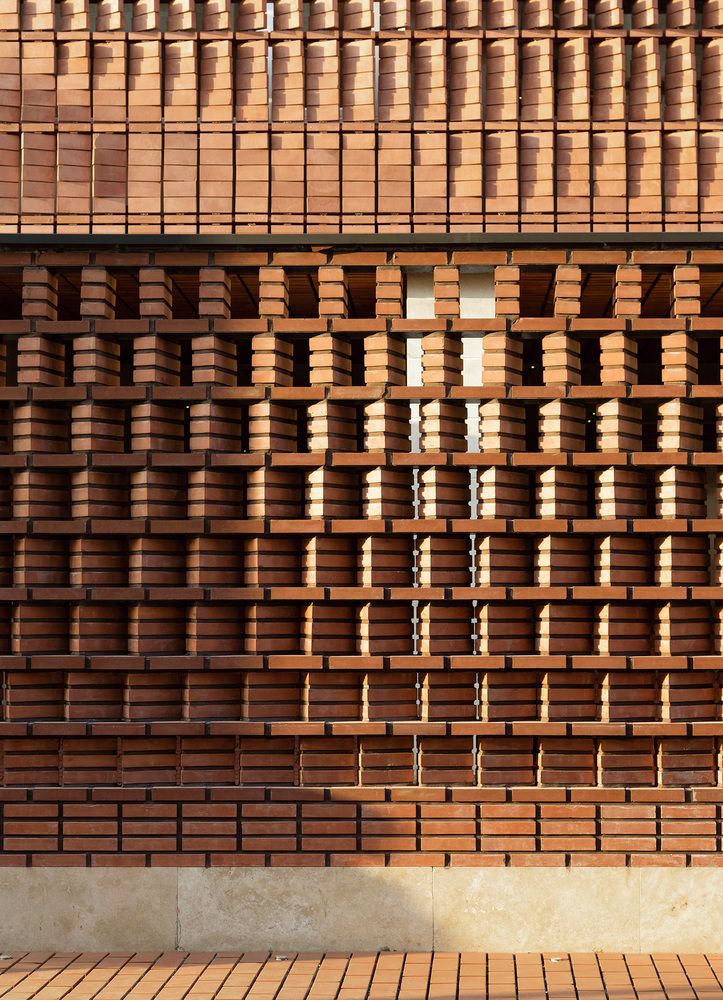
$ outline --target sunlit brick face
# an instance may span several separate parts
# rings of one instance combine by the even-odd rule
[[[723,833],[723,461],[723,254],[716,241],[723,214],[723,3],[710,0],[0,0],[0,863],[16,866],[217,866],[714,865]]]
[[[723,9],[717,0],[678,3],[611,0],[257,0],[12,0],[3,6],[0,45],[3,88],[0,109],[0,193],[3,229],[75,231],[198,232],[357,232],[460,229],[500,231],[716,229],[723,211],[723,78]]]
[[[653,856],[672,864],[713,862],[721,829],[714,798],[721,784],[722,498],[720,463],[723,252],[711,250],[548,247],[439,246],[273,247],[106,247],[46,249],[39,245],[0,251],[0,558],[1,782],[3,844],[17,864],[189,864],[198,865],[473,864],[484,854],[493,864],[637,864]]]

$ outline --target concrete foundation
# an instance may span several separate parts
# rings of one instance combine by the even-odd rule
[[[723,871],[712,869],[483,869],[379,868],[357,869],[39,869],[6,870],[0,873],[0,948],[5,952],[38,949],[73,950],[274,950],[279,951],[330,950],[629,951],[723,951]]]

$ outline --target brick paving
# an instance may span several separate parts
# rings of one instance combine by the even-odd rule
[[[181,953],[67,953],[33,952],[0,957],[0,999],[5,1000],[181,1000],[334,1000],[493,1000],[714,1000],[723,997],[723,955],[522,954],[444,953]]]

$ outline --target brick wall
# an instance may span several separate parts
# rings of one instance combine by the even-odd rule
[[[723,36],[723,8],[717,0],[672,3],[566,0],[562,3],[503,0],[294,0],[197,3],[192,0],[109,0],[89,5],[86,0],[3,0],[0,11],[0,231],[120,232],[373,231],[716,229],[723,219]]]
[[[588,250],[166,252],[4,251],[0,256],[0,660],[3,700],[0,728],[0,863],[7,865],[707,865],[719,859],[723,797],[723,577],[721,336],[723,251]]]

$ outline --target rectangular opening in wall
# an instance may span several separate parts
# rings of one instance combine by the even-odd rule
[[[540,417],[539,406],[535,404],[527,404],[524,409],[525,451],[535,453],[540,451]]]
[[[582,270],[580,309],[580,318],[610,318],[613,313],[615,277],[614,268],[598,268],[585,266]]]
[[[350,350],[350,364],[351,384],[355,386],[361,386],[365,384],[365,341],[363,336],[361,337],[352,337],[349,342]]]
[[[466,333],[462,336],[462,370],[463,386],[481,386],[483,378],[482,365],[484,336],[482,334]]]
[[[252,370],[253,372],[252,359],[253,354],[252,347],[252,341],[251,337],[244,337],[236,340],[236,370],[237,374],[236,383],[239,386],[248,386],[252,385]]]
[[[662,349],[661,336],[640,336],[637,341],[638,352],[638,384],[645,385],[653,385],[662,383]]]
[[[292,339],[291,343],[292,353],[292,384],[296,387],[308,387],[310,384],[310,357],[309,340],[305,337],[297,337]]]
[[[69,268],[67,269],[59,269],[54,272],[57,282],[57,315],[59,321],[78,321],[81,317],[80,311],[81,297],[81,268]]]
[[[723,271],[713,268],[701,267],[700,272],[700,292],[701,316],[706,317],[723,316]]]
[[[495,314],[495,301],[493,272],[491,268],[471,268],[462,267],[459,272],[460,318],[493,318]]]
[[[581,385],[601,385],[601,344],[599,336],[581,337],[579,342],[580,350],[580,361]]]
[[[172,300],[172,319],[192,319],[198,317],[199,292],[199,275],[197,269],[173,269],[168,271],[171,284]]]
[[[345,268],[345,276],[348,301],[348,314],[350,318],[371,318],[376,316],[376,269]]]
[[[721,339],[719,335],[712,334],[710,335],[700,335],[697,343],[698,353],[698,384],[705,385],[721,385]]]
[[[190,407],[188,405],[181,407],[182,427],[182,451],[185,453],[189,453],[191,449],[191,418]]]
[[[466,439],[467,451],[471,453],[479,453],[480,449],[480,405],[478,401],[465,403],[466,415]],[[476,506],[477,498],[474,488],[472,491],[472,501]],[[476,517],[475,512],[471,516]]]
[[[22,318],[22,270],[18,269],[0,269],[0,321],[7,320],[16,320]]]
[[[586,452],[594,452],[598,451],[597,417],[597,410],[595,404],[586,404],[584,407],[584,439]]]
[[[132,418],[133,416],[131,407],[125,407],[122,409],[123,421],[123,449],[124,453],[131,453],[133,450]],[[121,382],[121,384],[133,384],[128,382]]]
[[[541,337],[532,336],[523,338],[522,345],[522,384],[529,386],[543,386],[543,353]]]
[[[528,317],[549,317],[553,315],[554,309],[554,298],[555,268],[549,267],[545,268],[523,267],[520,272],[520,315]]]
[[[318,275],[316,270],[300,269],[290,269],[286,271],[287,276],[289,303],[289,317],[294,318],[319,318],[319,302]]]
[[[74,342],[72,337],[62,338],[63,354],[63,371],[64,385],[67,387],[74,385]]]
[[[658,266],[644,266],[642,270],[641,318],[668,318],[672,312],[673,275],[672,267],[662,268]]]
[[[136,0],[122,0],[121,6],[123,21],[123,29],[127,34],[134,30],[134,13],[138,5]]]
[[[721,516],[721,508],[719,482],[719,472],[715,469],[709,468],[705,470],[705,479],[704,483],[706,518],[717,519]]]
[[[11,387],[17,386],[18,370],[18,341],[17,337],[3,337],[1,342],[2,346],[2,352],[0,356],[4,365],[4,386]]]
[[[238,448],[240,452],[247,453],[250,451],[250,415],[248,406],[241,406],[236,409],[236,413],[238,424]]]
[[[191,335],[180,337],[178,341],[179,349],[179,360],[180,364],[179,371],[179,377],[180,385],[185,386],[190,386],[193,382],[193,341]]]
[[[658,514],[658,481],[656,471],[647,469],[642,471],[643,479],[643,512],[637,515],[647,518],[655,518]]]
[[[658,407],[656,403],[644,403],[640,405],[641,427],[641,446],[643,452],[654,452],[658,450]]]
[[[0,405],[0,453],[5,454],[11,453],[12,449],[12,431],[13,409],[12,405]],[[68,450],[67,448],[61,450]]]
[[[309,421],[308,412],[306,406],[300,405],[295,408],[296,436],[296,452],[303,453],[309,452]]]
[[[412,319],[429,319],[435,317],[434,273],[431,268],[410,268],[405,270],[405,318]]]
[[[258,270],[247,269],[230,272],[230,292],[231,296],[230,315],[232,319],[257,319],[259,314],[259,274]]]
[[[718,405],[713,401],[705,401],[701,407],[701,434],[702,438],[701,445],[702,452],[712,453],[717,451],[718,431],[717,432],[718,416]]]
[[[406,358],[406,382],[407,386],[421,386],[423,382],[423,366],[422,362],[423,352],[421,335],[410,335],[405,338]]]
[[[354,416],[355,450],[359,452],[365,451],[366,445],[366,425],[365,408],[363,404],[355,404],[352,408]]]
[[[134,342],[132,337],[124,337],[119,339],[119,383],[123,386],[129,386],[134,384]]]
[[[115,319],[138,319],[140,314],[140,287],[137,271],[131,270],[112,269],[111,273],[115,281]]]

